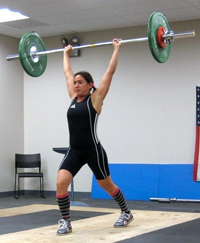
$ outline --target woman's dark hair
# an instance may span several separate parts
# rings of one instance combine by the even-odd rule
[[[74,77],[78,75],[80,75],[85,79],[87,83],[91,83],[92,81],[93,84],[93,88],[92,86],[93,92],[97,89],[96,88],[94,85],[94,82],[92,77],[91,74],[85,71],[80,71],[76,73],[75,72]]]

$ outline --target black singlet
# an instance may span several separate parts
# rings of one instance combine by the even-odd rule
[[[70,145],[69,150],[66,154],[61,164],[60,169],[66,169],[70,171],[74,177],[82,166],[87,163],[92,170],[95,175],[97,179],[103,179],[108,177],[110,173],[109,172],[107,156],[105,151],[101,145],[97,135],[97,129],[98,115],[96,111],[92,105],[91,97],[90,95],[80,102],[77,102],[77,97],[73,100],[68,110],[67,115],[69,131],[70,139]]]

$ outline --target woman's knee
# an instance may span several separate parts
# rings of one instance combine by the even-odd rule
[[[63,188],[61,187],[66,187],[67,184],[65,180],[60,178],[57,178],[57,180],[56,185],[58,189]]]
[[[70,174],[68,171],[59,171],[58,174],[56,184],[58,190],[67,190],[69,185],[70,185],[72,178],[71,172]]]

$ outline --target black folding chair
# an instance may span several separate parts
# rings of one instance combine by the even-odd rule
[[[15,179],[14,192],[14,196],[17,200],[19,198],[20,194],[20,178],[40,178],[40,196],[44,198],[44,189],[43,174],[41,171],[41,157],[40,153],[36,153],[38,154],[15,154]],[[21,172],[22,167],[24,169],[28,168],[31,169],[31,168],[35,170],[33,171],[29,171],[25,172],[26,171]],[[36,169],[38,170],[36,172],[35,168]],[[18,190],[17,187],[17,183],[18,185]],[[19,171],[20,169],[20,173]],[[17,182],[18,180],[18,184]]]

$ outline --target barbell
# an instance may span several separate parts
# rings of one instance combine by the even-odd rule
[[[151,13],[148,23],[148,30],[147,28],[148,37],[137,38],[119,41],[124,44],[125,43],[137,42],[148,41],[150,50],[152,55],[157,62],[161,63],[165,63],[169,57],[171,49],[171,44],[174,39],[189,37],[195,37],[195,31],[190,31],[182,33],[175,33],[171,31],[168,22],[166,18],[162,13],[158,12]],[[35,32],[29,32],[23,35],[19,43],[19,54],[9,55],[6,57],[7,61],[19,59],[23,68],[27,74],[33,77],[37,77],[41,76],[44,72],[46,68],[47,64],[47,54],[55,53],[59,52],[63,52],[65,48],[50,50],[46,50],[43,42],[39,35]],[[112,45],[112,41],[108,42],[104,42],[77,46],[73,46],[72,50],[87,48],[97,47],[101,46]]]

